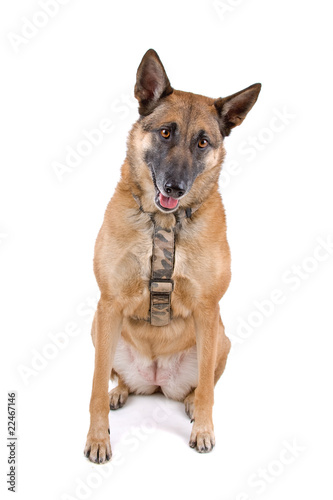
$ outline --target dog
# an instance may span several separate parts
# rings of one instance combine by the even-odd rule
[[[193,423],[189,445],[201,453],[211,451],[215,443],[212,415],[214,387],[224,370],[231,344],[225,333],[219,310],[219,302],[227,289],[231,278],[229,248],[226,235],[225,213],[218,187],[219,176],[225,155],[224,140],[235,126],[240,125],[257,100],[261,87],[258,83],[227,97],[215,99],[173,89],[158,54],[151,48],[145,54],[137,70],[135,96],[139,104],[139,118],[128,135],[127,154],[121,172],[121,178],[109,203],[95,244],[94,271],[101,295],[92,325],[92,338],[95,348],[95,364],[90,405],[90,426],[84,453],[92,462],[103,463],[111,458],[109,411],[122,407],[130,394],[151,394],[160,391],[169,398],[184,402],[186,412]],[[118,378],[118,386],[108,393],[109,378]]]

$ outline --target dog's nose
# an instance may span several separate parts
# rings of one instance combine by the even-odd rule
[[[175,198],[179,198],[185,194],[186,189],[185,185],[182,181],[178,183],[178,184],[174,182],[166,182],[164,186],[165,191],[168,196]]]

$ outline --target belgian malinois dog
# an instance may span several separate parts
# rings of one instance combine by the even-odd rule
[[[234,127],[240,125],[256,101],[262,86],[258,83],[227,97],[215,99],[173,89],[157,53],[150,48],[144,56],[137,72],[135,95],[139,104],[139,118],[129,134],[127,156],[122,167],[121,178],[106,211],[104,221],[97,238],[95,249],[94,270],[101,294],[92,327],[92,337],[95,348],[95,365],[90,406],[90,426],[84,453],[92,462],[103,463],[111,458],[109,410],[123,407],[130,393],[141,394],[164,393],[167,397],[184,402],[186,412],[193,423],[189,446],[200,452],[209,452],[215,444],[212,416],[214,387],[224,370],[230,347],[219,312],[219,303],[230,282],[230,254],[226,236],[225,213],[218,187],[219,175],[225,154],[224,139]],[[119,385],[108,393],[109,378],[117,377]]]

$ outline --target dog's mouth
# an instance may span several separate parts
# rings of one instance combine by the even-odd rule
[[[167,213],[173,212],[174,211],[178,208],[179,204],[179,200],[172,197],[165,196],[157,186],[157,184],[154,170],[150,167],[153,182],[155,189],[156,194],[155,197],[155,204],[160,211]]]
[[[172,211],[178,208],[179,202],[177,199],[163,195],[159,190],[155,198],[155,202],[158,207],[164,211]]]

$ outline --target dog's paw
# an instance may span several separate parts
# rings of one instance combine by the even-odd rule
[[[109,393],[109,400],[110,408],[111,410],[115,410],[121,408],[126,403],[129,393],[127,389],[117,386],[116,388],[112,389]]]
[[[215,437],[213,429],[197,427],[194,422],[192,432],[190,438],[189,445],[191,448],[195,448],[199,453],[205,453],[210,452],[213,448],[215,444]]]
[[[191,421],[193,420],[194,410],[194,391],[193,391],[184,399],[185,411]]]
[[[92,462],[102,464],[110,460],[112,455],[110,442],[109,435],[101,437],[92,437],[88,434],[86,445],[84,451],[84,455]]]

